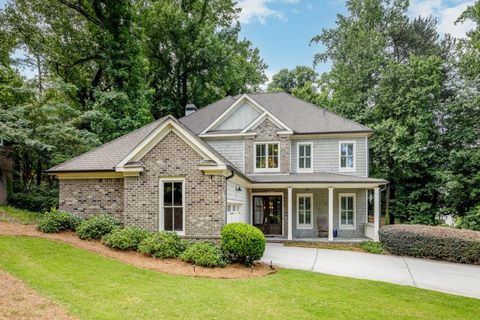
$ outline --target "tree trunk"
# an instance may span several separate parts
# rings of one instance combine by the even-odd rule
[[[40,159],[37,160],[36,171],[36,185],[39,186],[41,185],[42,177],[42,163]]]

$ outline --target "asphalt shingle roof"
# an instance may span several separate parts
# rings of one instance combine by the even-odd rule
[[[298,134],[364,132],[369,133],[374,131],[369,128],[319,107],[283,92],[271,93],[248,94],[251,98],[279,119]],[[233,97],[227,97],[203,108],[198,111],[179,119],[179,121],[195,133],[199,134],[214,121],[238,99],[242,96],[240,95]]]

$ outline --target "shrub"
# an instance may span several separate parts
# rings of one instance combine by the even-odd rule
[[[206,242],[198,242],[191,245],[181,254],[180,258],[185,261],[201,266],[210,267],[224,266],[225,263],[222,257],[222,253],[220,249],[212,243]]]
[[[46,213],[39,219],[38,228],[41,232],[48,233],[54,233],[62,231],[74,231],[81,221],[80,218],[68,212],[62,211],[56,209],[52,209],[51,211]]]
[[[364,241],[360,243],[360,247],[367,251],[367,252],[375,254],[379,254],[383,253],[383,248],[381,243],[372,241]]]
[[[232,223],[224,226],[224,227],[221,233],[221,246],[222,250],[225,255],[227,260],[233,262],[238,262],[248,266],[252,265],[255,260],[259,260],[263,255],[266,242],[265,237],[259,229],[251,225],[243,223]]]
[[[108,234],[102,237],[102,242],[107,246],[114,249],[127,250],[137,250],[139,244],[146,238],[151,234],[144,229],[133,226],[129,227],[123,228],[118,227],[114,229]]]
[[[58,207],[58,189],[46,189],[39,187],[33,188],[27,193],[21,192],[12,192],[8,193],[8,197],[7,201],[9,205],[19,208],[24,209],[31,211],[38,212],[45,212]]]
[[[93,216],[83,221],[79,225],[76,230],[78,236],[82,239],[101,239],[105,235],[111,232],[115,228],[121,226],[120,222],[116,219],[109,215],[103,214],[104,215]]]
[[[384,249],[392,254],[412,256],[422,258],[427,258],[461,263],[480,264],[480,232],[468,230],[464,230],[445,227],[417,225],[392,225],[382,227],[379,232],[379,236]]]
[[[464,217],[461,217],[457,226],[463,229],[468,229],[478,231],[480,231],[480,205],[476,207],[471,209]]]
[[[157,258],[175,258],[179,256],[185,250],[187,246],[187,242],[183,240],[175,233],[162,231],[162,232],[153,233],[142,241],[141,242],[138,247],[138,251],[143,254],[148,255]]]

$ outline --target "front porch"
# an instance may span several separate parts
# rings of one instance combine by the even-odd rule
[[[250,190],[250,222],[264,232],[269,242],[299,241],[312,242],[334,242],[350,243],[370,240],[378,241],[378,232],[380,225],[380,186],[362,188],[357,185],[342,185],[338,187],[316,188],[295,187],[261,189],[257,188]]]

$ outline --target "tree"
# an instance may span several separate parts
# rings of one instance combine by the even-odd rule
[[[254,49],[248,40],[237,40],[240,29],[237,19],[238,11],[231,0],[154,0],[146,1],[141,4],[142,18],[142,25],[145,30],[147,38],[145,42],[147,56],[151,64],[149,74],[150,84],[155,93],[152,108],[153,115],[157,118],[167,114],[172,114],[178,117],[184,115],[184,108],[188,102],[203,106],[227,95],[234,95],[257,90],[266,79],[264,73],[266,66],[260,57],[258,49]]]
[[[436,21],[431,18],[410,19],[407,15],[408,1],[370,0],[347,0],[348,15],[338,15],[336,27],[324,31],[312,39],[312,43],[322,43],[326,48],[324,52],[316,55],[315,62],[331,60],[333,69],[321,77],[319,84],[321,95],[326,101],[325,106],[340,114],[373,128],[376,132],[370,143],[371,161],[371,174],[391,181],[390,206],[394,216],[405,221],[433,223],[436,215],[443,207],[440,194],[442,161],[445,152],[441,147],[441,124],[444,103],[453,93],[446,85],[449,69],[449,59],[452,54],[452,38],[440,39],[436,28]]]
[[[305,66],[297,66],[291,70],[286,69],[282,69],[272,77],[272,81],[268,84],[268,91],[271,92],[280,91],[284,91],[288,93],[293,93],[294,89],[301,88],[313,87],[313,83],[317,82],[318,74],[312,68]]]

